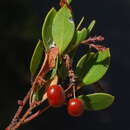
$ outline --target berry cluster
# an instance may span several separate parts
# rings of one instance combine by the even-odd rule
[[[54,107],[58,107],[62,106],[65,102],[66,101],[65,98],[65,93],[63,88],[59,85],[53,85],[49,87],[47,91],[48,103],[49,101],[50,106]],[[68,103],[67,104],[67,110],[69,115],[72,116],[77,117],[81,115],[82,115],[82,114],[84,111],[84,105],[83,101],[79,100],[79,99],[74,97],[74,98],[69,99]]]

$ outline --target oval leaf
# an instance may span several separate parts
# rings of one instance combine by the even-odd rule
[[[95,94],[83,95],[82,95],[78,97],[79,99],[83,100],[83,101],[85,105],[85,109],[88,110],[95,111],[102,110],[108,108],[111,104],[112,106],[112,104],[114,101],[115,97],[109,94],[105,93],[93,93]]]
[[[94,83],[102,78],[108,69],[110,61],[110,53],[108,47],[106,50],[97,52],[98,53],[91,53],[87,54],[82,57],[81,58],[78,63],[76,69],[76,76],[80,81],[82,85],[88,85]]]
[[[40,39],[37,44],[35,49],[34,50],[33,55],[31,59],[30,65],[30,69],[32,76],[36,76],[35,75],[37,72],[43,59],[44,59],[44,50],[43,43]]]
[[[64,50],[65,51],[72,39],[75,31],[75,29],[74,20],[73,22],[71,11],[65,6],[59,10],[56,15],[53,22],[52,29],[52,35],[54,40],[54,44],[55,42],[57,46],[58,46],[60,54],[63,54]]]
[[[50,47],[52,43],[53,45],[52,31],[52,23],[54,18],[56,14],[56,10],[53,8],[52,8],[47,15],[43,24],[42,31],[42,37],[45,48],[47,51]]]

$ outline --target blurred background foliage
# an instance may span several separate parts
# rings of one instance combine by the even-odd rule
[[[101,82],[106,88],[109,92],[116,96],[116,101],[114,105],[110,108],[104,111],[96,112],[86,112],[82,117],[78,118],[72,118],[67,115],[65,108],[51,109],[49,110],[39,118],[33,121],[27,125],[21,128],[21,130],[37,130],[44,129],[48,130],[52,129],[63,130],[69,130],[73,129],[77,130],[88,129],[95,130],[93,129],[102,130],[112,130],[116,129],[121,130],[123,129],[128,130],[130,129],[129,124],[130,105],[129,103],[130,95],[129,93],[130,89],[129,85],[130,61],[130,55],[129,51],[130,47],[130,28],[129,30],[130,22],[130,0],[108,0],[110,1],[100,0],[101,1],[93,0],[89,1],[83,0],[73,0],[72,6],[74,11],[74,15],[76,23],[78,23],[81,17],[85,15],[86,19],[85,25],[88,25],[91,20],[96,19],[97,23],[95,27],[94,31],[92,35],[103,35],[105,38],[105,42],[102,43],[111,49],[111,56],[112,54],[111,64],[110,68],[107,74]],[[19,0],[1,0],[0,3],[0,84],[1,88],[0,93],[0,130],[3,130],[6,125],[8,124],[17,108],[17,100],[22,99],[25,94],[30,86],[30,77],[29,66],[32,53],[38,40],[41,39],[41,29],[44,18],[47,13],[52,6],[58,8],[58,4],[59,0]],[[81,54],[83,49],[78,53]]]

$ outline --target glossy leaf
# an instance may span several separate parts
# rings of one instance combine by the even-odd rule
[[[48,50],[53,43],[52,32],[52,23],[54,18],[56,14],[56,10],[53,8],[52,8],[47,15],[43,24],[42,31],[42,37],[44,45],[46,50]]]
[[[59,10],[56,15],[53,22],[52,29],[52,34],[54,41],[54,42],[57,46],[59,49],[60,54],[63,54],[66,49],[70,43],[73,37],[75,30],[74,20],[73,22],[71,11],[65,6]]]
[[[79,96],[78,98],[82,100],[83,100],[84,104],[85,104],[85,108],[86,110],[95,111],[102,110],[107,108],[112,105],[112,104],[114,101],[115,97],[109,94],[105,93],[93,93],[95,94],[83,95]]]
[[[110,54],[109,49],[105,49],[107,50],[96,52],[98,53],[92,53],[92,52],[88,54],[86,54],[82,57],[81,58],[78,63],[76,69],[76,76],[79,80],[82,85],[88,85],[94,83],[102,78],[108,69],[110,61]]]
[[[42,61],[44,58],[44,52],[43,43],[40,39],[37,44],[35,49],[34,50],[33,55],[31,59],[30,65],[30,69],[32,76],[36,76],[35,75],[37,72],[40,66]]]
[[[79,23],[76,29],[79,30],[80,27],[84,20],[84,18],[83,16]]]

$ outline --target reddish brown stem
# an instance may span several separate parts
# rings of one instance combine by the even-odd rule
[[[88,44],[96,42],[100,42],[104,40],[104,37],[100,36],[96,36],[94,37],[90,37],[86,40],[82,41],[81,44]]]
[[[39,110],[35,113],[26,119],[24,120],[23,124],[25,124],[38,117],[39,116],[48,109],[50,108],[49,104],[48,106],[41,110]]]
[[[11,130],[17,130],[15,129],[19,128],[26,118],[30,113],[32,111],[33,107],[30,107],[23,116],[17,124],[13,127],[12,128]]]
[[[41,79],[44,78],[45,74],[51,70],[53,67],[54,69],[55,64],[55,60],[58,55],[58,48],[50,48],[50,49],[46,54],[45,59],[38,74],[35,79],[33,83],[31,88],[28,93],[25,97],[23,101],[19,101],[20,106],[19,107],[13,119],[10,124],[6,129],[13,130],[14,130],[20,127],[21,125],[28,116],[33,109],[37,106],[41,104],[43,102],[39,102],[35,104],[36,103],[32,102],[34,103],[30,102],[30,106],[29,108],[20,120],[18,122],[19,116],[21,113],[25,105],[29,99],[33,93],[34,90],[35,92],[35,87],[36,89],[37,85],[41,85],[41,84],[43,85],[45,81]]]
[[[102,46],[102,45],[90,44],[89,46],[96,49],[98,51],[103,51],[107,49],[106,47]]]
[[[18,120],[21,113],[24,107],[29,99],[30,94],[32,89],[30,89],[27,94],[24,98],[22,102],[21,100],[22,103],[19,107],[11,122],[7,128],[10,129],[15,125],[16,125],[17,121]]]

